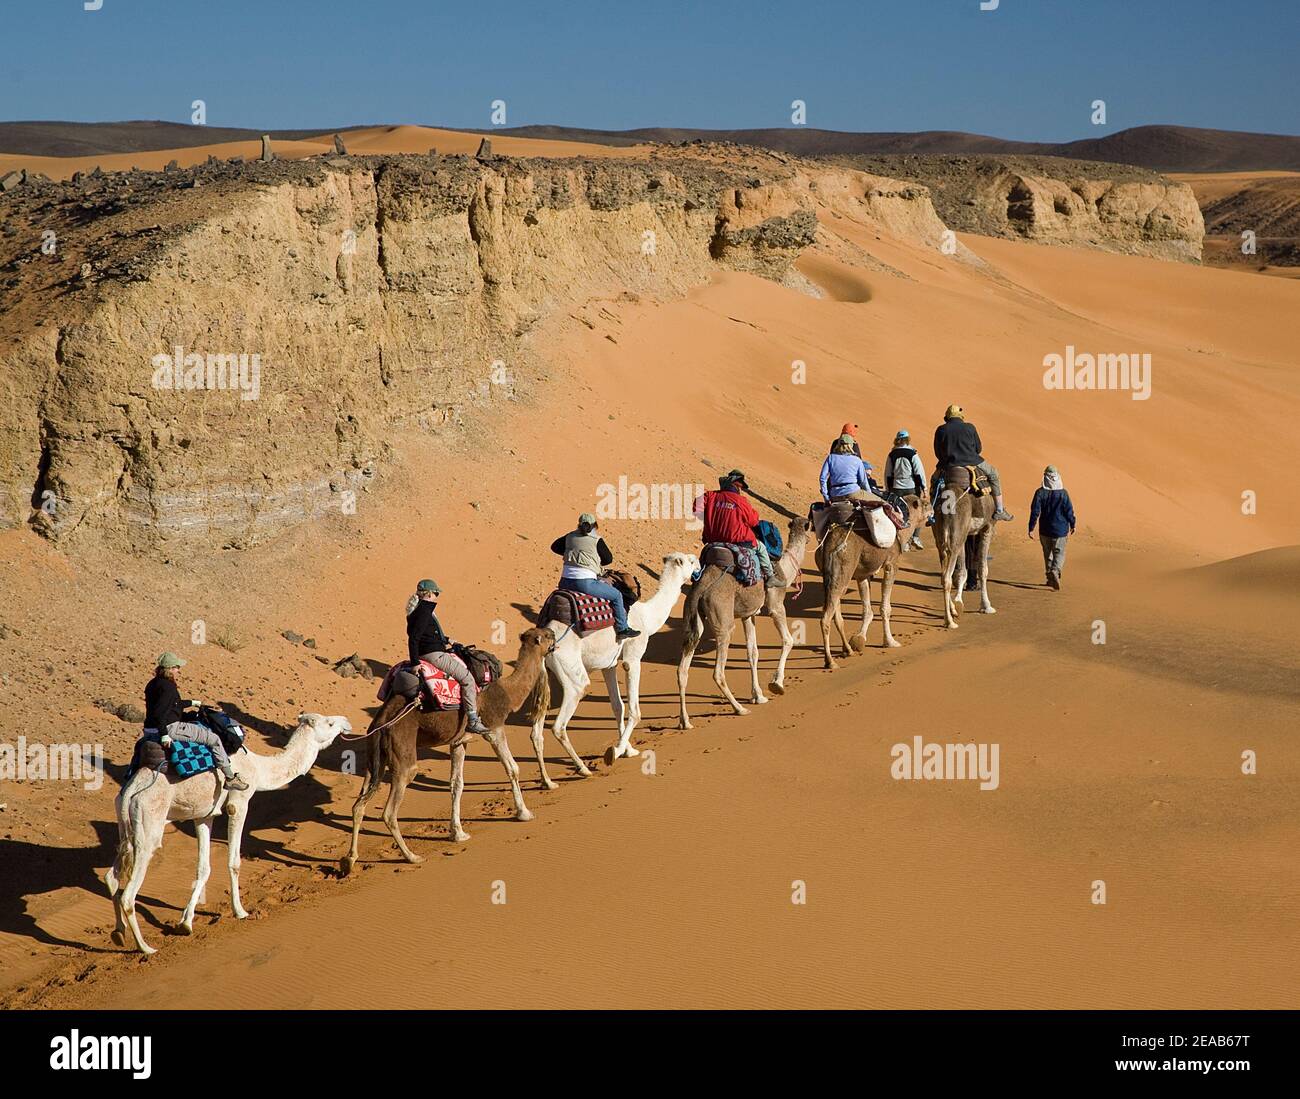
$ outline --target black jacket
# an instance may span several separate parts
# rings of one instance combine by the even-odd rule
[[[408,656],[413,662],[425,653],[449,651],[450,642],[441,627],[435,613],[435,603],[427,600],[419,600],[407,618]]]
[[[951,465],[977,465],[982,461],[980,437],[974,425],[959,419],[952,419],[944,422],[936,431],[934,438],[934,449],[938,470]]]
[[[183,711],[185,704],[182,700],[175,682],[169,677],[162,675],[155,675],[145,687],[145,711],[144,728],[165,732],[168,725],[174,722],[183,720]]]

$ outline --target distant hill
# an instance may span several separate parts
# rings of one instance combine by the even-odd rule
[[[804,156],[968,155],[987,154],[1050,156],[1132,165],[1162,171],[1300,170],[1300,136],[1263,134],[1162,125],[1136,127],[1098,138],[1062,143],[1009,141],[991,136],[949,131],[905,133],[857,133],[795,127],[774,129],[726,130],[654,128],[614,131],[545,125],[490,130],[515,136],[625,146],[643,142],[721,141],[760,146]],[[40,156],[83,156],[152,151],[255,139],[263,132],[288,140],[365,128],[360,126],[269,131],[192,125],[159,121],[88,123],[29,121],[0,123],[0,153]]]

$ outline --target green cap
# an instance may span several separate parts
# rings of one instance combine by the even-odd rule
[[[417,585],[417,591],[422,592],[431,592],[435,594],[441,594],[441,589],[433,579],[425,579],[421,579]]]
[[[165,652],[158,658],[156,666],[165,669],[183,667],[187,662],[180,658],[173,653],[169,652]]]
[[[587,525],[593,527],[597,527],[597,520],[594,514],[585,512],[578,517],[578,525]]]
[[[1057,473],[1059,472],[1054,465],[1048,465],[1045,469],[1045,473]]]

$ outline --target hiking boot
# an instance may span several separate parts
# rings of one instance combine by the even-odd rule
[[[1055,591],[1059,591],[1061,588],[1059,577],[1053,574],[1048,577],[1048,586]]]
[[[641,631],[629,627],[625,629],[616,631],[616,640],[621,642],[632,638],[640,636]]]
[[[490,731],[487,726],[485,726],[476,712],[471,712],[468,716],[467,730],[472,733],[479,734],[485,734]]]
[[[226,777],[226,785],[229,790],[245,791],[250,788],[246,780],[237,774],[232,774]]]
[[[993,520],[998,521],[1008,522],[1014,520],[1014,516],[1003,509],[1000,509],[994,513]]]
[[[919,537],[919,534],[914,534],[909,543],[912,548],[917,549],[924,549],[924,546]]]
[[[783,589],[788,586],[786,582],[777,577],[773,576],[765,580],[765,587],[772,589]]]
[[[927,515],[925,526],[930,527],[934,526],[935,522],[935,516],[933,512],[932,512]]]

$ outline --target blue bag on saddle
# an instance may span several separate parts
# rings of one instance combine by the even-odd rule
[[[219,736],[228,756],[233,756],[244,747],[246,732],[233,718],[221,711],[207,706],[200,706],[198,713],[198,721]]]
[[[770,559],[775,563],[783,554],[783,542],[781,534],[775,524],[768,520],[760,520],[755,529],[756,533],[762,540],[768,551]]]
[[[168,764],[173,774],[179,778],[187,778],[216,769],[216,761],[211,749],[205,745],[190,741],[173,739],[168,751]]]

